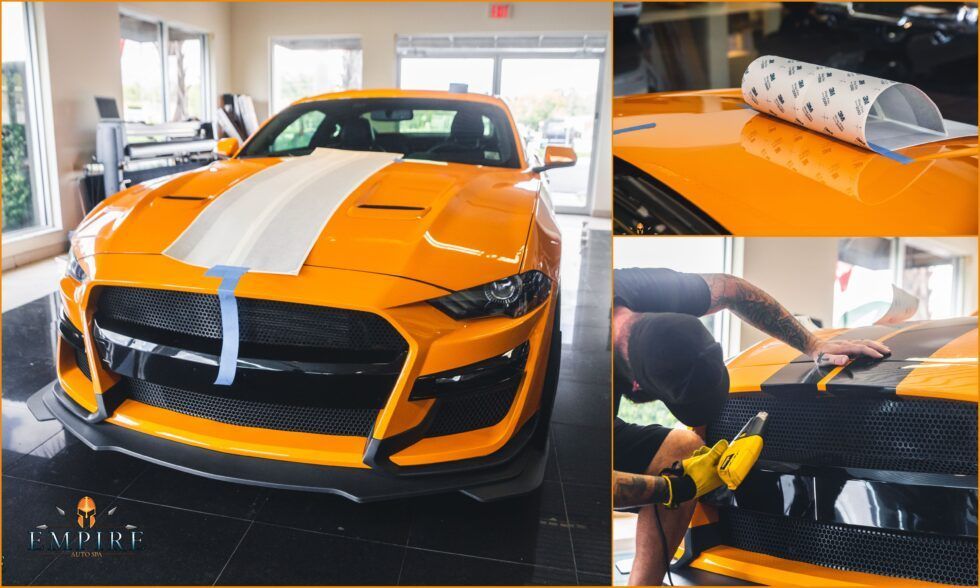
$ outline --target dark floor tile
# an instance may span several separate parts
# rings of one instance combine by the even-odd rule
[[[2,403],[2,444],[4,451],[4,468],[11,466],[13,462],[7,460],[15,455],[20,457],[33,451],[63,428],[57,420],[51,420],[42,422],[37,421],[29,409],[25,401],[3,398]],[[7,378],[7,371],[2,374]]]
[[[4,470],[5,474],[21,478],[112,495],[116,495],[123,491],[148,464],[124,454],[112,451],[93,451],[66,431],[61,431],[28,455],[19,460],[10,470]]]
[[[54,356],[55,342],[53,323],[57,312],[51,295],[3,313],[3,327],[2,331],[3,353],[0,359],[3,374],[2,391],[4,400],[24,401],[33,393],[55,378]]]
[[[553,417],[554,422],[599,428],[603,429],[608,433],[610,429],[612,407],[608,377],[605,385],[583,383],[568,379],[559,379],[559,387]]]
[[[578,575],[579,583],[581,585],[596,586],[610,586],[612,582],[611,573],[599,574],[592,574],[584,573],[580,571]]]
[[[582,353],[600,355],[609,358],[611,353],[610,338],[610,329],[599,327],[585,327],[577,325],[571,329],[563,329],[563,353],[566,349],[570,349],[577,354]]]
[[[555,442],[552,434],[549,432],[550,437],[549,450],[544,480],[556,482],[560,481],[560,476],[557,464],[557,455],[555,447]]]
[[[505,562],[437,552],[409,549],[405,558],[399,583],[403,585],[565,585],[574,584],[576,580],[575,571]]]
[[[4,476],[2,487],[2,527],[3,549],[2,584],[7,585],[21,585],[30,583],[41,571],[56,559],[57,554],[47,551],[29,551],[31,531],[39,531],[36,526],[47,525],[51,530],[71,528],[72,522],[69,517],[84,494],[73,490],[26,481]],[[98,503],[109,504],[113,498],[90,492],[89,495]],[[55,508],[61,508],[67,516],[60,515]]]
[[[552,423],[557,452],[560,472],[563,482],[609,487],[611,440],[608,431],[600,428],[585,427],[560,423]]]
[[[528,564],[573,569],[571,548],[560,485],[554,482],[545,482],[539,490],[527,495],[491,503],[480,503],[460,495],[451,495],[422,499],[413,504],[413,517],[409,546]]]
[[[608,391],[612,369],[611,354],[606,352],[592,353],[583,353],[577,352],[570,343],[567,347],[563,347],[562,363],[559,377],[560,381],[570,381],[594,385]]]
[[[404,547],[321,534],[254,523],[219,579],[218,584],[303,585],[391,585],[396,583],[405,551]]]
[[[375,503],[359,504],[339,496],[327,494],[274,490],[269,492],[266,500],[256,517],[257,521],[315,531],[404,545],[407,540],[411,518],[410,501],[390,501]]]
[[[252,519],[260,506],[261,499],[264,495],[264,490],[256,486],[219,481],[155,465],[149,465],[124,492],[121,497],[130,499],[233,517]]]
[[[608,574],[611,564],[611,510],[609,485],[603,486],[584,486],[572,484],[564,484],[564,490],[576,563],[577,571],[595,574]]]
[[[117,509],[111,516],[105,515],[96,523],[110,527],[132,525],[143,531],[143,549],[139,551],[84,559],[62,557],[45,570],[37,580],[38,584],[102,585],[119,584],[144,585],[187,585],[212,584],[250,524],[246,521],[208,515],[121,499],[117,499],[113,506]]]

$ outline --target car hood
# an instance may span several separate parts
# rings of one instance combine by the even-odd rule
[[[907,322],[898,324],[818,331],[817,336],[823,339],[870,339],[880,341],[891,349],[891,355],[883,360],[856,360],[841,369],[817,368],[811,358],[775,339],[768,339],[750,347],[728,362],[732,393],[785,390],[795,390],[834,393],[880,393],[930,397],[978,402],[977,317],[961,317],[951,319]]]
[[[327,223],[303,265],[371,272],[413,279],[455,291],[520,272],[540,182],[530,174],[511,169],[398,160],[369,177],[345,199]],[[283,161],[279,158],[230,159],[179,175],[150,181],[113,196],[91,214],[77,230],[74,240],[80,255],[103,253],[161,254],[207,206],[236,183]]]
[[[905,228],[916,234],[973,234],[977,226],[977,137],[948,140],[901,150],[901,154],[913,161],[903,163],[751,110],[744,102],[739,90],[729,90],[653,94],[615,99],[613,155],[654,176],[715,219],[733,235],[771,235],[775,226],[783,234],[808,235],[842,234],[867,234],[870,222]],[[949,210],[964,212],[951,217]]]

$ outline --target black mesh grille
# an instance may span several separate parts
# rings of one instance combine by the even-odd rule
[[[721,415],[708,426],[707,435],[709,445],[722,438],[731,439],[748,420],[759,411],[767,411],[770,416],[761,459],[820,466],[833,466],[916,472],[973,475],[977,474],[977,412],[975,403],[915,398],[884,398],[869,396],[814,396],[790,395],[776,397],[762,393],[732,394]]]
[[[977,585],[977,543],[975,539],[956,538],[856,527],[724,509],[719,513],[724,544],[745,550],[837,569],[950,584]]]
[[[136,379],[124,378],[130,398],[142,403],[187,415],[240,426],[344,436],[367,436],[379,411],[375,409],[361,408],[331,408],[308,406],[295,406],[237,399],[178,389]]]
[[[467,394],[458,398],[445,398],[441,400],[434,420],[427,433],[428,437],[444,436],[492,426],[500,422],[510,410],[519,387],[522,378],[514,378],[485,391]]]
[[[366,312],[258,299],[238,298],[240,339],[243,344],[295,346],[348,350],[385,350],[400,352],[407,351],[407,344],[393,326],[380,316]],[[118,287],[104,287],[101,292],[97,317],[189,336],[220,341],[222,330],[219,302],[216,295],[150,289]]]
[[[91,380],[91,376],[87,356],[84,350],[76,347],[73,347],[76,363],[79,369],[87,379]]]

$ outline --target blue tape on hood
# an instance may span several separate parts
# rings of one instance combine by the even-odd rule
[[[656,123],[648,123],[640,125],[618,129],[613,131],[614,135],[630,132],[653,128],[656,127]]]
[[[879,154],[894,160],[902,164],[908,164],[913,162],[913,159],[870,142],[868,145],[871,150]]]
[[[218,291],[222,325],[222,343],[218,374],[214,384],[226,386],[233,384],[236,372],[239,347],[239,319],[237,301],[234,295],[235,290],[241,277],[248,272],[248,268],[231,266],[223,266],[219,265],[211,268],[204,274],[209,277],[220,277],[221,281]]]

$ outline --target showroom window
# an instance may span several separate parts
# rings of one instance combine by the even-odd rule
[[[121,13],[120,17],[121,39],[121,67],[124,115],[125,120],[153,124],[193,119],[208,120],[211,114],[209,107],[208,47],[206,34]]]
[[[271,53],[271,113],[276,113],[298,99],[324,93],[362,88],[362,57],[361,40],[357,37],[319,37],[315,38],[281,38],[272,40]]]
[[[681,239],[657,239],[656,247],[651,247],[648,239],[616,239],[613,261],[615,269],[636,267],[653,268],[669,268],[676,271],[699,274],[722,273],[741,275],[741,240],[733,237],[688,237]],[[679,422],[661,402],[634,404],[624,397],[621,401],[618,416],[626,421],[640,424],[659,423],[669,427],[680,426]],[[703,316],[701,320],[722,346],[726,357],[731,357],[739,351],[738,329],[733,327],[731,313],[725,312]]]
[[[549,191],[558,212],[583,214],[591,211],[592,152],[596,144],[600,84],[606,41],[605,34],[545,35],[503,34],[498,35],[463,34],[459,35],[399,35],[396,40],[399,88],[449,91],[452,84],[466,85],[468,92],[501,96],[512,111],[529,158],[540,161],[549,145],[573,146],[579,159],[575,167],[548,171]]]
[[[51,225],[52,215],[50,211],[51,193],[44,179],[50,176],[44,172],[48,164],[46,149],[44,109],[42,105],[41,78],[37,55],[37,40],[33,5],[19,2],[2,2],[2,190],[3,210],[2,233],[6,237]]]
[[[841,240],[839,244],[834,297],[834,326],[849,327],[867,325],[876,321],[891,307],[894,296],[893,285],[897,286],[920,301],[910,320],[950,318],[964,314],[965,268],[966,256],[960,254],[941,240],[896,238],[854,238]]]

